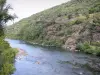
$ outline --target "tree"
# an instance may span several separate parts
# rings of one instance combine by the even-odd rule
[[[11,5],[7,5],[6,7],[6,0],[0,0],[0,71],[0,75],[11,75],[11,72],[12,74],[14,70],[14,66],[13,63],[15,58],[16,52],[16,51],[11,48],[10,48],[9,44],[5,41],[4,40],[3,36],[2,38],[1,36],[5,35],[4,34],[3,28],[6,22],[10,21],[8,20],[13,20],[15,17],[11,15],[10,15],[8,11],[10,10],[8,9],[13,9],[9,6]]]
[[[7,21],[8,23],[9,20],[13,20],[14,18],[14,16],[13,16],[8,13],[9,9],[12,9],[10,5],[6,5],[6,0],[0,0],[0,36],[4,35],[3,27]]]

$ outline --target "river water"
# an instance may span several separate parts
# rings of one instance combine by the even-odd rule
[[[24,51],[24,54],[21,54],[16,57],[15,62],[15,66],[16,70],[13,75],[100,75],[100,73],[94,73],[94,71],[89,69],[89,68],[82,66],[84,65],[90,62],[88,61],[94,58],[98,59],[100,58],[97,58],[97,57],[84,54],[80,53],[77,53],[65,51],[59,48],[49,47],[43,47],[35,45],[33,45],[26,43],[23,41],[18,40],[14,40],[6,39],[12,48],[16,48]]]

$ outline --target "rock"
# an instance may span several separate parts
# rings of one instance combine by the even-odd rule
[[[100,72],[100,60],[96,59],[93,59],[88,62],[88,66],[89,68],[94,70],[95,71]]]
[[[40,62],[38,61],[35,63],[40,64]]]
[[[78,74],[83,75],[83,73],[81,72]]]

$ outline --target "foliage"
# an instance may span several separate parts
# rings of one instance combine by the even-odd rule
[[[86,19],[86,17],[84,16],[79,16],[75,18],[76,19],[71,20],[66,24],[70,25],[74,25],[83,23]]]
[[[12,73],[13,73],[14,69],[14,66],[13,65],[16,54],[17,53],[15,49],[10,48],[9,44],[2,39],[4,38],[0,38],[0,75],[8,75]]]
[[[16,53],[16,51],[11,48],[10,48],[9,44],[5,41],[4,40],[5,36],[4,38],[4,31],[3,30],[5,23],[9,21],[9,20],[13,20],[15,18],[13,16],[8,13],[9,9],[11,9],[10,5],[6,6],[6,0],[0,0],[0,75],[11,75],[13,73],[14,69],[14,65],[13,64],[15,59]]]
[[[97,14],[93,15],[93,25],[98,26],[100,26],[100,13],[95,13]]]
[[[91,9],[90,7],[89,13],[92,14],[90,13],[100,12],[100,2],[96,3]]]
[[[72,43],[75,44],[75,42],[79,42],[82,41],[83,42],[89,40],[93,40],[91,35],[93,35],[89,33],[92,33],[94,30],[96,33],[96,29],[95,27],[100,25],[100,17],[99,6],[100,1],[98,0],[72,0],[67,3],[62,3],[64,4],[59,5],[35,14],[27,18],[25,18],[18,22],[13,25],[7,27],[6,35],[10,38],[19,39],[27,41],[31,41],[37,43],[47,45],[53,45],[62,47],[66,45],[66,42],[70,43],[72,40],[70,39],[74,39],[76,41],[71,42]],[[85,50],[85,52],[91,51],[94,52],[94,50],[99,51],[98,50],[99,48],[96,50],[96,47],[92,46],[91,46],[87,44],[83,45],[79,44],[82,45],[79,47],[83,49],[80,50]],[[91,11],[91,10],[93,9],[92,8],[95,10]],[[81,41],[77,41],[78,39]],[[94,47],[92,48],[94,49],[90,49],[90,48]],[[91,12],[91,14],[89,13]]]
[[[8,13],[9,9],[13,9],[9,6],[11,5],[7,5],[6,7],[6,0],[0,0],[0,34],[1,32],[0,36],[4,34],[3,29],[3,25],[10,20],[13,20],[14,18],[14,16],[13,16]]]
[[[64,43],[63,42],[62,40],[53,39],[51,40],[45,40],[43,41],[43,45],[47,45],[51,46],[62,47],[60,46]]]
[[[76,24],[77,20],[72,20],[67,23],[68,25],[72,25]]]
[[[85,42],[84,43],[80,43],[77,45],[77,49],[78,49],[87,53],[96,55],[100,55],[100,47],[89,44],[91,43]]]
[[[20,37],[24,40],[33,40],[38,38],[41,33],[43,29],[43,26],[40,24],[36,25],[33,25],[27,26],[20,31],[21,34],[18,34],[22,36],[23,35],[25,37]],[[26,31],[24,31],[25,28]]]
[[[1,69],[0,74],[1,75],[7,75],[12,74],[15,69],[13,65],[14,64],[5,63],[5,65],[4,63]]]

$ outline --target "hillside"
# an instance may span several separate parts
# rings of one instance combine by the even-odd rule
[[[99,55],[100,55],[100,20],[100,0],[72,0],[68,2],[51,8],[52,9],[45,10],[36,14],[33,15],[18,22],[11,26],[7,27],[7,29],[6,33],[8,38],[19,39],[27,41],[31,43],[35,43],[45,45],[55,46],[64,48],[65,49],[74,50],[78,49],[79,50],[85,51],[85,52],[94,54]]]

